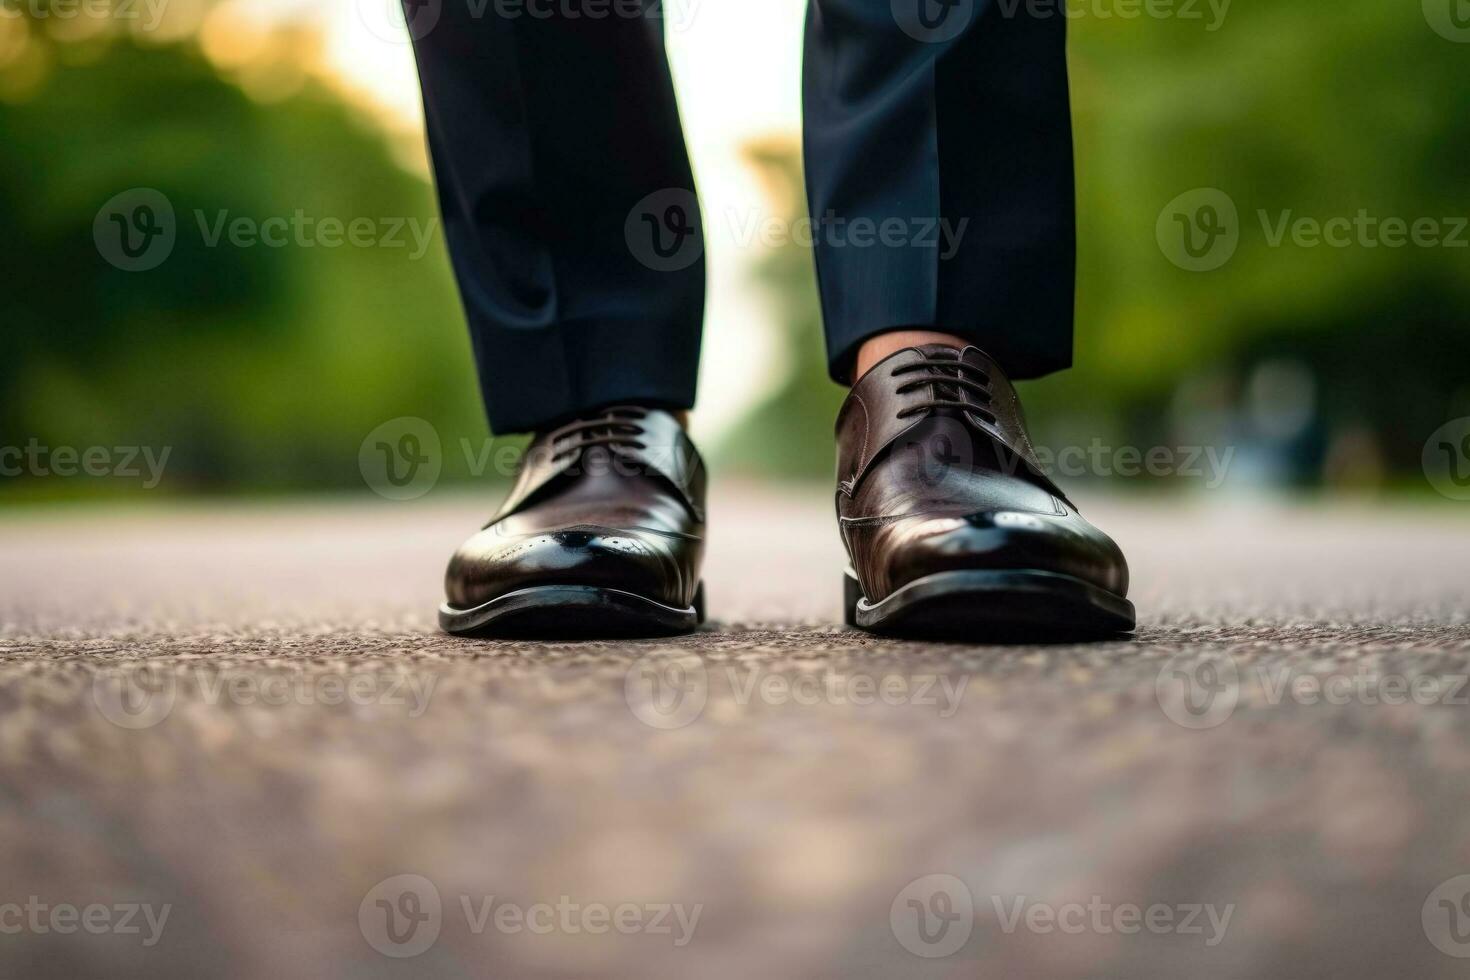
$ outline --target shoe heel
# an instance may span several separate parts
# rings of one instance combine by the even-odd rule
[[[706,610],[705,587],[703,582],[701,581],[697,588],[693,601],[693,606],[696,616],[696,622],[700,624],[704,623],[706,619]]]
[[[850,627],[858,627],[857,614],[858,603],[863,597],[861,584],[851,571],[844,571],[844,620],[846,625]]]

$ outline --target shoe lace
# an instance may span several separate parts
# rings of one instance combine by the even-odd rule
[[[642,422],[646,415],[640,410],[619,408],[591,417],[574,421],[552,434],[553,462],[558,462],[592,446],[621,447],[640,449],[648,448],[640,438],[646,434]]]
[[[980,368],[963,360],[960,351],[925,352],[921,360],[894,368],[890,373],[893,378],[912,373],[916,376],[900,384],[896,393],[905,394],[925,386],[932,386],[933,397],[910,405],[897,412],[898,418],[903,419],[931,410],[952,409],[975,413],[991,424],[996,423],[996,416],[986,407],[992,400],[990,376]]]

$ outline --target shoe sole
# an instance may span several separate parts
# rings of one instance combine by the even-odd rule
[[[694,631],[704,620],[704,592],[702,582],[696,593],[694,604],[685,609],[668,606],[638,594],[609,588],[552,585],[527,588],[508,593],[468,610],[443,604],[438,611],[441,629],[459,636],[544,639],[577,638],[613,638],[667,636]]]
[[[1134,630],[1136,621],[1133,604],[1122,597],[1072,576],[1031,570],[963,570],[932,574],[911,582],[875,605],[867,601],[853,572],[845,572],[846,624],[875,632],[949,638],[1046,641],[1113,636]]]

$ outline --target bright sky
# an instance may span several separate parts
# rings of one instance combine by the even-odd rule
[[[754,175],[740,160],[740,148],[748,139],[800,131],[800,60],[804,5],[802,0],[666,0],[667,41],[696,177],[703,198],[708,232],[709,293],[700,405],[695,417],[696,434],[716,438],[750,405],[783,379],[781,367],[773,362],[773,336],[768,313],[750,285],[750,268],[759,258],[759,243],[747,242],[750,215],[763,213],[766,205]],[[319,20],[327,37],[329,58],[348,83],[367,92],[388,111],[412,125],[421,125],[421,111],[412,53],[398,0],[247,0],[250,15]]]

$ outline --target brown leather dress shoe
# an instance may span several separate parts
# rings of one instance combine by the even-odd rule
[[[1084,519],[1040,467],[1027,434],[1016,392],[995,363],[979,349],[929,344],[895,353],[871,369],[853,388],[838,416],[838,519],[851,564],[846,583],[847,622],[876,631],[1005,638],[1111,634],[1132,630],[1136,616],[1126,597],[1129,571],[1118,545]]]
[[[665,635],[693,630],[704,618],[703,591],[699,576],[704,540],[705,469],[701,457],[675,418],[666,412],[636,407],[613,407],[536,437],[528,448],[511,494],[496,516],[453,555],[446,574],[447,601],[440,609],[440,625],[448,632],[467,635],[584,636]]]

